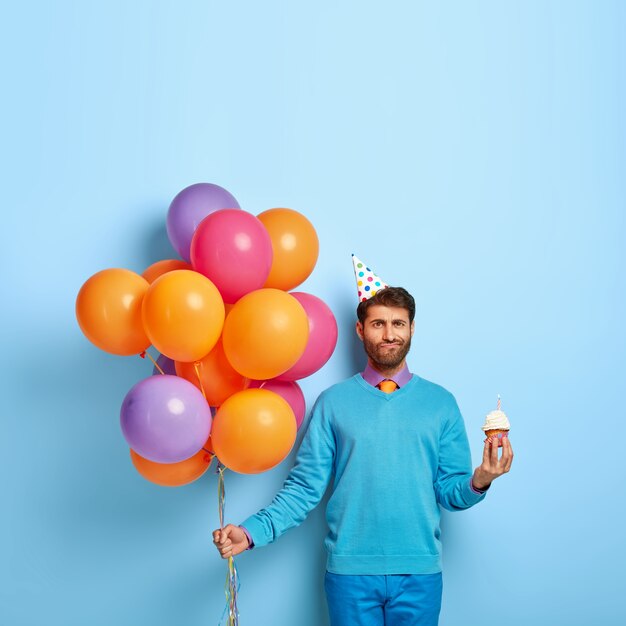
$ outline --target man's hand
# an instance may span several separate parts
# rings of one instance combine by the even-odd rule
[[[485,440],[482,462],[480,466],[475,469],[472,480],[473,486],[479,490],[484,490],[488,488],[495,479],[509,471],[513,460],[513,451],[508,436],[504,435],[501,440],[502,444],[502,456],[498,458],[499,441],[497,437],[493,436]]]
[[[246,534],[241,527],[229,524],[222,529],[218,529],[213,532],[213,542],[223,558],[226,559],[237,555],[246,550],[249,546],[249,542]]]

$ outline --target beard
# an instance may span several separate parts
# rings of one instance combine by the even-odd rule
[[[394,342],[383,342],[377,343],[364,337],[363,340],[365,352],[373,364],[380,369],[393,369],[397,367],[402,363],[409,351],[411,344],[411,338],[405,341],[401,340]],[[390,344],[397,346],[392,349],[383,347]]]

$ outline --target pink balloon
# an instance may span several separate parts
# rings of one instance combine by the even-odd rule
[[[192,237],[190,253],[193,268],[207,277],[216,285],[226,303],[232,304],[245,294],[263,287],[271,269],[273,254],[270,236],[261,221],[253,215],[242,210],[232,209],[223,209],[212,213],[202,220]]]
[[[292,381],[307,377],[321,368],[328,360],[334,351],[337,341],[338,332],[336,320],[331,310],[319,297],[303,292],[290,292],[304,308],[309,322],[309,336],[307,345],[301,358],[288,370],[276,378],[285,381]]]
[[[299,386],[296,382],[288,381],[284,381],[276,379],[272,379],[265,381],[251,380],[248,388],[262,388],[276,393],[288,402],[292,409],[296,418],[297,428],[299,429],[304,419],[306,408],[304,395]]]

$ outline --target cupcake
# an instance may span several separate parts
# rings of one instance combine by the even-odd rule
[[[497,408],[486,415],[485,423],[482,428],[488,438],[495,435],[499,440],[499,446],[502,445],[501,439],[504,434],[508,434],[510,427],[509,421],[505,413],[501,409],[501,401],[498,395]]]

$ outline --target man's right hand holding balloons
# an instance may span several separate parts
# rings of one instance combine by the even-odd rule
[[[222,529],[216,529],[213,533],[213,542],[223,558],[226,559],[233,557],[248,549],[250,544],[247,534],[241,527],[229,524]]]

